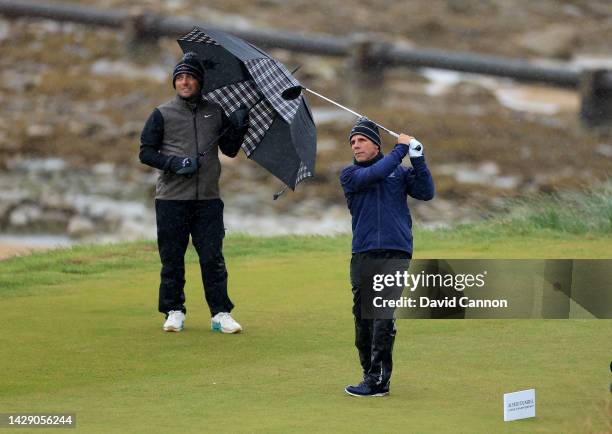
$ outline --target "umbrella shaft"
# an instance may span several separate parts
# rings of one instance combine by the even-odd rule
[[[228,126],[217,136],[206,145],[207,148],[219,139],[229,131],[230,127]],[[265,100],[265,97],[261,96],[251,107],[246,108],[250,111],[263,101]],[[198,153],[201,158],[211,150],[206,151]]]
[[[347,111],[360,118],[364,116],[338,103],[304,86],[303,89],[329,102]],[[394,137],[399,138],[399,134],[396,133],[377,123],[373,121],[379,128],[384,130]]]

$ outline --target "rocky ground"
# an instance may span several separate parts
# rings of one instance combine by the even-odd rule
[[[137,162],[139,132],[151,109],[173,95],[168,75],[181,51],[173,40],[164,39],[142,59],[128,51],[124,32],[42,20],[0,19],[0,234],[53,233],[84,241],[107,233],[123,239],[154,235],[154,219],[150,208],[155,174]],[[479,76],[425,69],[393,68],[380,77],[379,91],[357,108],[393,129],[414,133],[426,146],[426,154],[436,181],[438,198],[429,204],[414,204],[417,223],[431,226],[475,219],[505,208],[503,198],[589,186],[606,179],[612,167],[612,141],[608,133],[582,129],[578,119],[579,100],[576,92]],[[194,0],[151,1],[93,0],[76,3],[108,8],[138,8],[160,13],[187,16],[220,25],[347,35],[355,32],[376,31],[381,38],[421,47],[469,51],[565,63],[577,69],[593,62],[612,65],[608,42],[602,35],[612,33],[612,5],[606,1],[458,1],[450,0],[402,2],[382,1],[330,2],[210,0],[204,6]],[[336,176],[351,157],[345,138],[354,118],[311,98],[318,129],[317,176],[275,202],[270,199],[281,184],[241,154],[236,160],[224,159],[223,188],[229,230],[265,233],[289,231],[330,233],[348,229],[348,218]],[[290,66],[301,65],[299,80],[342,102],[352,100],[346,82],[347,64],[341,60],[273,51],[274,55]],[[385,136],[387,150],[393,142]]]

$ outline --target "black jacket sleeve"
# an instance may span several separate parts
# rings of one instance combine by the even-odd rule
[[[219,147],[222,153],[232,158],[236,157],[243,141],[245,133],[248,129],[248,124],[246,127],[239,129],[235,129],[230,122],[228,118],[222,110],[222,131],[229,129],[219,140]]]
[[[160,153],[162,145],[164,133],[164,119],[160,111],[156,108],[149,117],[145,124],[141,134],[141,141],[139,158],[142,163],[164,171],[168,170],[172,157],[166,156]]]

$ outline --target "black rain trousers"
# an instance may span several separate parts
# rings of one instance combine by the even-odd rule
[[[373,295],[372,288],[372,274],[393,274],[397,271],[403,272],[408,269],[411,257],[410,253],[396,250],[374,250],[352,254],[350,271],[353,300],[353,311],[355,326],[355,343],[363,371],[364,379],[368,384],[379,387],[384,387],[390,380],[393,367],[392,353],[396,334],[395,321],[393,317],[393,309],[383,318],[377,319],[362,313],[362,302],[370,304]],[[374,317],[381,312],[374,312]],[[393,297],[401,296],[401,292]]]
[[[224,236],[223,209],[224,205],[221,199],[201,200],[163,200],[157,199],[155,203],[156,211],[158,246],[162,266],[159,293],[159,311],[166,314],[172,310],[180,310],[186,313],[184,288],[185,282],[185,271],[184,258],[190,237],[198,255],[205,295],[212,317],[220,312],[230,312],[234,306],[227,293],[228,276],[222,250],[222,245]]]

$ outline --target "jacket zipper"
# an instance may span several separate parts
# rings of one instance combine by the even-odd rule
[[[195,136],[195,154],[196,164],[198,164],[198,167],[196,171],[196,198],[194,199],[198,200],[199,196],[199,168],[198,159],[199,146],[198,139],[197,124],[196,117],[197,105],[193,110],[193,121]]]

